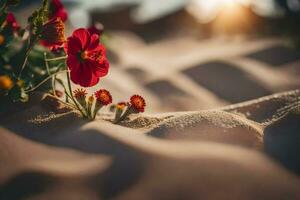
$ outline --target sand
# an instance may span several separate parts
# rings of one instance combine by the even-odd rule
[[[158,114],[144,114],[134,115],[119,125],[111,124],[112,114],[107,113],[97,116],[97,120],[92,122],[80,118],[79,114],[70,107],[51,96],[36,94],[29,103],[15,108],[19,112],[9,112],[1,115],[0,144],[0,199],[52,200],[69,199],[75,200],[88,199],[183,199],[300,199],[299,130],[299,90],[264,97],[259,99],[217,109],[191,112],[177,112]]]

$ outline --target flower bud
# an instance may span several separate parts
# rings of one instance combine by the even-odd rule
[[[93,95],[92,95],[88,97],[87,106],[87,112],[90,118],[90,119],[94,116],[93,113],[92,107],[94,102],[94,98],[95,99]]]
[[[117,123],[125,119],[130,115],[136,113],[144,112],[144,111],[146,104],[144,98],[139,95],[133,95],[130,99],[130,103],[129,103],[127,108],[125,112],[124,112],[122,116],[121,116],[117,119],[116,119],[114,123]]]
[[[87,93],[85,89],[79,88],[81,89],[76,89],[74,92],[74,96],[75,98],[82,107],[86,109],[87,105],[86,104],[86,97]]]
[[[97,113],[102,107],[107,105],[111,103],[112,103],[112,97],[109,91],[108,91],[104,89],[101,89],[95,92],[96,102],[94,113],[94,119]]]
[[[125,102],[118,102],[120,103],[116,104],[115,109],[115,120],[114,120],[115,122],[119,120],[124,110],[127,105]]]

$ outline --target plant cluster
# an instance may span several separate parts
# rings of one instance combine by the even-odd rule
[[[29,16],[27,26],[23,28],[18,23],[15,18],[13,13],[9,11],[11,6],[15,6],[20,2],[17,0],[1,0],[0,7],[0,112],[6,109],[10,105],[16,102],[26,102],[33,91],[37,90],[50,92],[55,96],[60,97],[65,93],[66,103],[71,105],[79,111],[83,117],[90,119],[95,119],[97,113],[102,107],[112,103],[112,97],[109,91],[102,89],[89,96],[85,88],[94,86],[98,84],[101,78],[107,75],[109,71],[109,62],[106,55],[106,48],[100,39],[103,34],[103,26],[99,23],[89,28],[81,28],[74,30],[71,36],[65,37],[65,22],[68,17],[67,12],[60,0],[44,0],[41,7],[35,11]],[[130,114],[144,111],[145,101],[140,95],[133,95],[128,103],[120,103],[116,105],[115,123],[119,122],[124,119]],[[71,82],[82,87],[73,91]],[[64,90],[63,92],[57,90],[57,84],[61,85]],[[65,79],[59,78],[58,74],[66,74]]]

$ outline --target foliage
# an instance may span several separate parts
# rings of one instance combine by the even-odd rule
[[[79,111],[83,117],[93,120],[98,112],[102,107],[112,103],[112,97],[108,91],[104,89],[98,90],[95,94],[91,95],[87,98],[87,92],[83,89],[72,91],[72,86],[71,81],[83,87],[90,87],[95,86],[99,82],[101,78],[107,75],[109,70],[109,63],[106,56],[106,49],[100,37],[103,31],[103,27],[98,24],[87,29],[83,28],[75,30],[71,36],[65,39],[64,31],[65,27],[64,22],[67,18],[67,13],[60,0],[44,0],[40,8],[34,11],[28,19],[28,23],[25,28],[21,28],[14,17],[13,13],[9,12],[9,7],[18,4],[19,0],[2,0],[0,4],[0,108],[0,112],[4,111],[16,102],[26,102],[30,97],[31,92],[38,90],[52,93],[55,97],[60,97],[65,93],[66,103]],[[144,99],[138,95],[134,95],[128,104],[128,109],[122,114],[122,110],[119,105],[118,114],[119,118],[116,118],[115,123],[124,119],[131,113],[138,113],[144,111],[145,103]],[[63,81],[56,76],[63,71],[66,75],[67,85]],[[60,84],[64,89],[64,93],[57,91],[56,84]]]

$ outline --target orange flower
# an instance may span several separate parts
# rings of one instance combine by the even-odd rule
[[[14,85],[13,81],[12,80],[9,76],[5,75],[1,75],[0,78],[0,89],[6,90],[10,90]]]
[[[144,98],[139,95],[133,95],[130,99],[130,103],[133,108],[134,108],[136,112],[144,112],[144,111],[146,104]]]
[[[107,105],[111,103],[112,103],[112,97],[110,93],[108,93],[110,92],[104,89],[101,89],[95,92],[95,96],[97,101],[98,102],[102,105]]]

